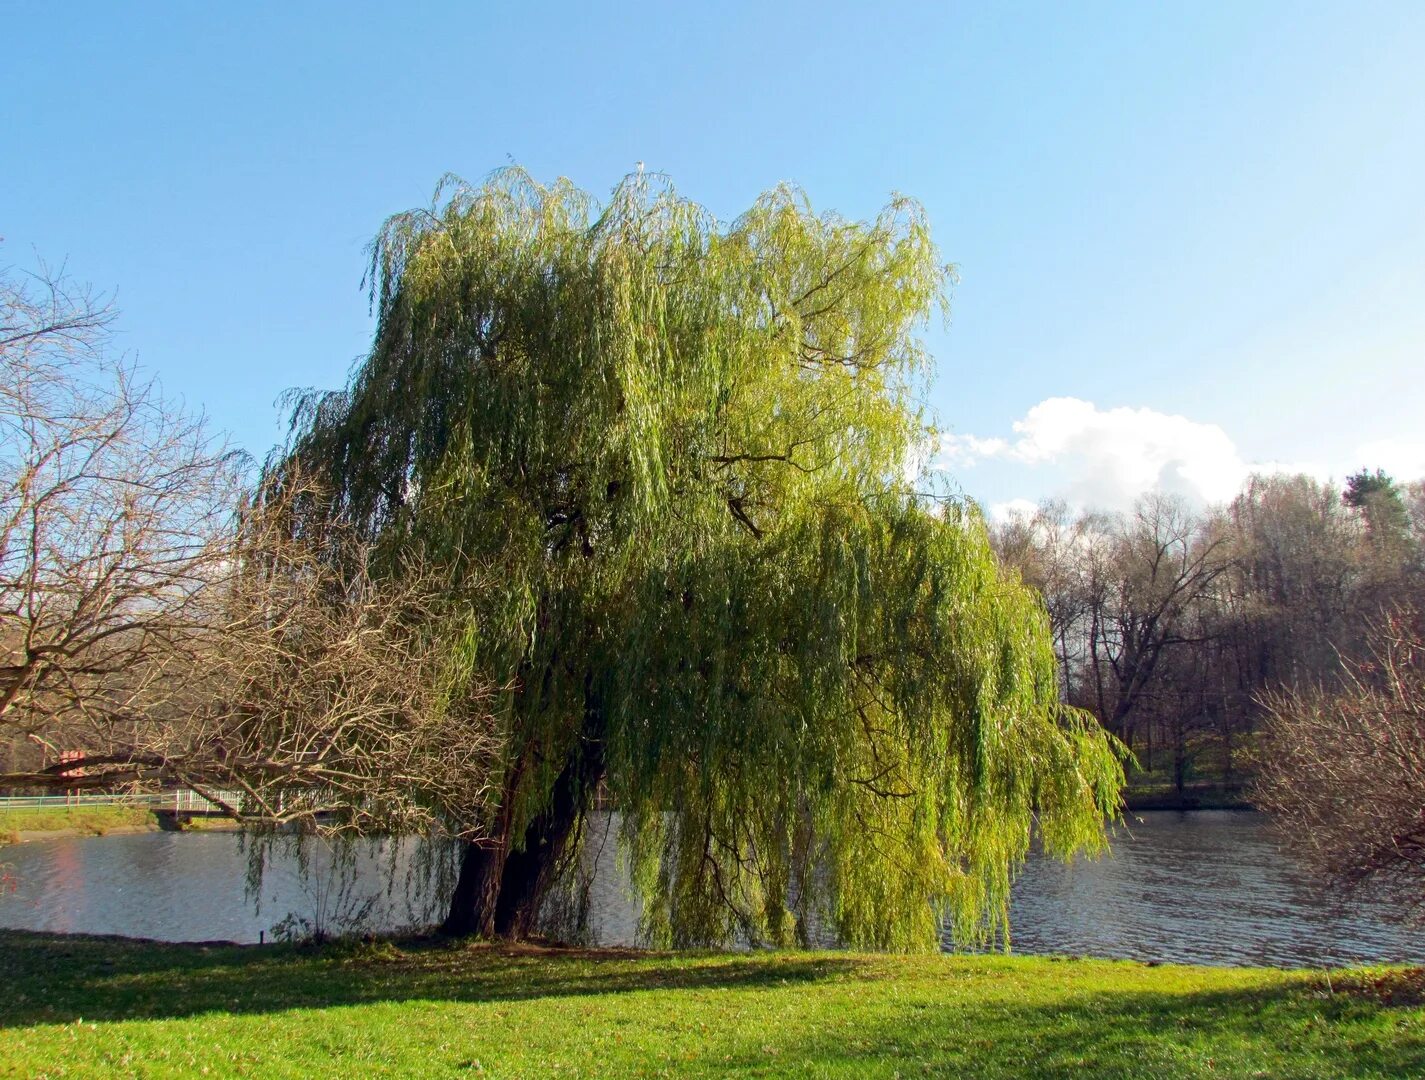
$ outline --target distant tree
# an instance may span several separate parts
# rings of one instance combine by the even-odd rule
[[[1390,609],[1418,586],[1422,569],[1421,552],[1412,535],[1410,513],[1404,493],[1384,471],[1377,469],[1373,474],[1363,470],[1349,477],[1343,497],[1345,504],[1358,511],[1365,525],[1365,542],[1359,551],[1362,574],[1358,604],[1362,611],[1372,614]]]
[[[1403,499],[1409,513],[1412,537],[1418,551],[1425,543],[1425,480],[1416,480],[1406,484],[1403,493]]]
[[[1401,500],[1401,493],[1394,481],[1384,470],[1378,468],[1373,472],[1363,468],[1348,477],[1342,500],[1349,506],[1363,510],[1368,509],[1374,500],[1382,499],[1387,502],[1399,504]]]
[[[1379,546],[1398,546],[1407,534],[1410,524],[1410,516],[1401,491],[1390,476],[1379,468],[1373,473],[1363,469],[1349,477],[1342,497],[1345,504],[1361,512],[1366,522],[1369,540]]]
[[[992,536],[998,556],[1041,592],[1049,614],[1061,671],[1061,688],[1067,700],[1093,712],[1104,726],[1137,753],[1140,764],[1152,769],[1155,749],[1166,746],[1171,751],[1177,787],[1184,787],[1190,737],[1205,725],[1221,723],[1220,701],[1208,704],[1203,664],[1220,629],[1216,613],[1221,578],[1228,565],[1223,528],[1213,516],[1194,512],[1178,499],[1151,494],[1141,499],[1130,516],[1088,511],[1073,515],[1061,503],[1047,502],[1032,515],[1015,517],[996,526]]]
[[[1110,520],[1103,514],[1075,514],[1061,500],[1047,500],[1030,515],[1015,514],[991,528],[991,542],[1000,561],[1018,572],[1023,582],[1039,592],[1045,604],[1060,671],[1061,692],[1066,700],[1077,704],[1093,704],[1085,700],[1084,662],[1087,656],[1090,613],[1099,605],[1099,588],[1104,580],[1100,570],[1102,542]]]
[[[1234,624],[1232,633],[1245,686],[1253,693],[1260,689],[1314,685],[1337,672],[1339,649],[1350,649],[1364,628],[1356,605],[1360,574],[1360,534],[1337,489],[1304,476],[1252,476],[1226,512],[1231,558],[1229,593]]]
[[[1194,516],[1180,500],[1151,494],[1140,501],[1133,515],[1115,530],[1112,552],[1113,589],[1098,620],[1099,631],[1093,645],[1102,715],[1108,728],[1133,746],[1135,713],[1154,695],[1154,676],[1171,651],[1202,641],[1201,624],[1191,618],[1195,605],[1206,599],[1224,568],[1222,538],[1205,519]]]
[[[1051,641],[1036,598],[998,573],[977,514],[946,499],[930,500],[905,481],[906,465],[928,435],[914,405],[927,359],[912,330],[943,299],[947,278],[918,205],[900,199],[869,224],[813,214],[799,191],[780,187],[727,227],[650,176],[631,176],[602,207],[563,181],[545,188],[510,170],[480,187],[444,184],[432,208],[393,217],[375,243],[371,280],[379,321],[373,350],[345,391],[304,399],[290,448],[269,473],[308,472],[333,494],[295,526],[305,536],[350,527],[394,578],[410,558],[441,571],[444,604],[466,616],[444,627],[440,644],[479,693],[492,686],[501,755],[489,819],[464,849],[445,930],[519,937],[535,928],[545,897],[576,855],[596,795],[620,812],[650,938],[678,944],[799,939],[819,917],[855,945],[931,947],[947,914],[963,938],[1003,928],[1010,877],[1027,850],[1032,823],[1054,855],[1099,846],[1122,776],[1109,739],[1057,702]]]
[[[1156,497],[1143,502],[1131,518],[1088,511],[1073,514],[1053,502],[994,526],[993,540],[999,559],[1040,592],[1050,616],[1065,698],[1094,712],[1105,726],[1131,745],[1142,767],[1155,773],[1168,751],[1173,781],[1180,791],[1193,771],[1233,785],[1241,770],[1252,768],[1264,695],[1338,689],[1353,663],[1370,654],[1366,630],[1401,605],[1418,604],[1425,566],[1425,483],[1398,486],[1381,470],[1353,475],[1344,492],[1304,475],[1252,475],[1227,507],[1199,511]]]

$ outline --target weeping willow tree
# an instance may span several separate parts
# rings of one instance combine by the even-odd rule
[[[297,412],[284,467],[321,475],[329,495],[302,528],[356,527],[388,566],[433,565],[462,612],[444,644],[476,687],[497,687],[501,753],[483,821],[451,824],[467,837],[444,929],[514,938],[531,933],[550,887],[577,852],[593,802],[617,809],[650,940],[670,944],[805,941],[808,926],[827,926],[854,945],[899,949],[931,946],[947,918],[963,939],[1004,930],[1010,881],[1028,848],[1032,822],[1053,855],[1097,849],[1118,802],[1122,768],[1107,737],[1056,702],[1055,667],[1043,614],[1032,593],[998,570],[975,509],[917,490],[914,466],[931,433],[917,403],[931,366],[916,331],[945,303],[949,279],[918,204],[898,198],[870,223],[815,213],[798,189],[777,187],[729,226],[640,171],[599,204],[563,179],[547,187],[512,169],[477,187],[445,181],[431,207],[390,218],[374,243],[370,280],[378,322],[373,348],[344,391],[308,397]]]

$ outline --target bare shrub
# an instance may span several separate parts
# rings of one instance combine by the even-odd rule
[[[322,831],[459,836],[468,840],[484,835],[496,789],[491,779],[501,751],[490,688],[473,679],[437,642],[469,615],[441,598],[438,573],[412,561],[392,573],[374,575],[368,549],[336,525],[316,539],[293,535],[290,511],[294,501],[321,497],[313,488],[290,485],[243,515],[234,551],[233,572],[222,584],[216,611],[201,651],[209,659],[188,692],[181,714],[158,728],[160,745],[152,749],[180,779],[197,788],[222,782],[242,792],[238,813],[258,823],[304,822]]]
[[[1268,752],[1264,755],[1255,794],[1256,804],[1276,815],[1288,842],[1333,885],[1382,893],[1419,911],[1425,898],[1425,642],[1419,617],[1399,612],[1377,625],[1371,633],[1372,652],[1366,661],[1347,664],[1343,690],[1301,690],[1281,693],[1265,699]]]
[[[133,713],[90,727],[92,752],[35,773],[0,777],[0,781],[88,788],[177,783],[199,791],[254,828],[293,824],[321,833],[398,834],[479,838],[487,827],[492,771],[501,751],[489,688],[474,682],[435,645],[437,630],[462,615],[437,601],[434,576],[414,564],[379,578],[371,573],[366,548],[334,528],[318,540],[292,536],[288,500],[315,497],[310,489],[265,500],[241,514],[214,576],[195,593],[168,651],[151,657],[128,697]]]

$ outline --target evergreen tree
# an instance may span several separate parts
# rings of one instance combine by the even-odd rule
[[[1373,473],[1363,469],[1348,477],[1342,499],[1345,504],[1360,511],[1365,520],[1369,541],[1380,547],[1400,547],[1405,541],[1409,532],[1410,518],[1402,494],[1392,478],[1380,468]]]

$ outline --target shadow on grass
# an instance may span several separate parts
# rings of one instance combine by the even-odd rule
[[[415,1000],[462,1002],[507,1001],[677,989],[770,987],[799,984],[855,972],[855,959],[823,956],[760,958],[755,954],[704,959],[618,950],[500,947],[420,938],[395,945],[255,946],[175,944],[130,939],[0,930],[0,1028],[75,1021],[181,1018],[213,1011],[240,1014]]]
[[[546,1024],[514,1019],[508,1037],[538,1060],[565,1060],[572,1044],[619,1018],[633,1025],[624,1071],[641,1071],[654,1058],[686,1076],[771,1076],[789,1073],[842,1077],[908,1076],[1055,1077],[1076,1074],[1113,1077],[1389,1077],[1425,1075],[1425,1025],[1416,1004],[1394,1005],[1392,996],[1419,971],[1337,977],[1338,984],[1362,983],[1350,992],[1329,992],[1321,981],[1287,975],[1232,989],[1205,988],[1190,968],[1150,973],[1130,964],[1056,970],[1054,963],[1021,966],[990,959],[960,968],[874,957],[781,954],[702,957],[607,950],[507,949],[426,941],[330,948],[199,946],[0,931],[0,1029],[83,1021],[183,1018],[205,1013],[239,1015],[410,1001],[467,1003],[581,999],[576,1011],[535,1008]],[[706,996],[584,1004],[595,995],[685,991],[751,991],[712,1005]]]
[[[1076,991],[1049,1003],[998,999],[964,1000],[947,1009],[897,1005],[840,1024],[808,1025],[780,1036],[761,1034],[684,1060],[681,1071],[686,1076],[728,1077],[777,1075],[780,1063],[794,1064],[796,1074],[830,1077],[935,1076],[1033,1080],[1080,1076],[1175,1080],[1189,1077],[1392,1078],[1425,1076],[1425,1031],[1407,1016],[1393,1017],[1376,1002],[1341,995],[1327,996],[1302,987],[1289,991],[1278,989],[1165,993],[1154,991]]]

